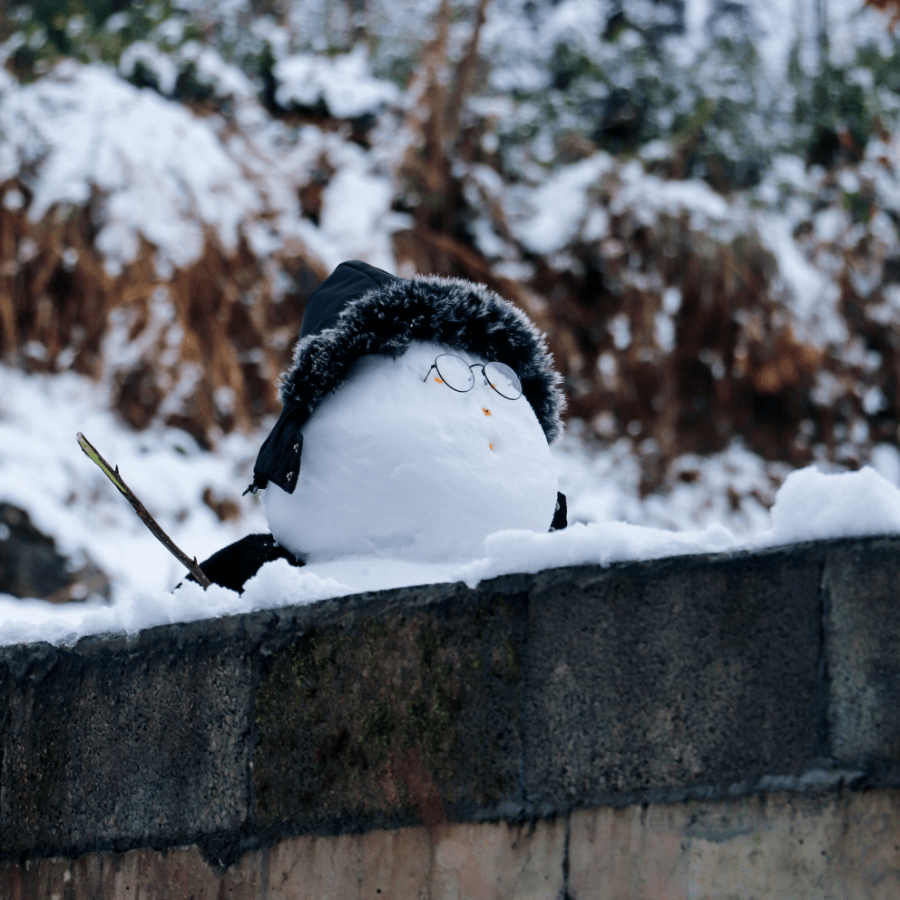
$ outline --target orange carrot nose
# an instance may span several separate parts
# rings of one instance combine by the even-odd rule
[[[442,384],[444,383],[442,379],[439,377],[435,377],[434,381],[440,384]]]
[[[489,447],[492,451],[494,448],[492,443],[489,443]]]
[[[482,408],[482,410],[485,416],[490,416],[492,415],[491,411],[487,408]]]

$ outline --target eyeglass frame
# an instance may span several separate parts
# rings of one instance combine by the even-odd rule
[[[450,353],[444,353],[437,356],[424,377],[423,382],[425,382],[433,369],[437,372],[442,384],[455,392],[466,393],[472,390],[475,385],[474,374],[471,386],[463,390],[453,387],[441,373],[437,363],[439,359],[446,356],[462,361],[471,370],[477,368],[481,369],[485,383],[502,397],[513,401],[522,397],[524,393],[521,380],[516,372],[508,365],[493,360],[483,363],[467,364],[463,358]],[[488,378],[486,372],[486,366],[493,364],[507,368],[515,378],[519,393],[514,397],[509,397],[502,393]]]

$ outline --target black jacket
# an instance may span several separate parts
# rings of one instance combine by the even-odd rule
[[[265,563],[278,559],[285,559],[294,566],[302,566],[303,562],[297,559],[288,551],[277,543],[271,534],[252,534],[218,551],[199,565],[211,582],[241,593],[245,584]],[[196,581],[192,575],[187,575],[188,580]]]

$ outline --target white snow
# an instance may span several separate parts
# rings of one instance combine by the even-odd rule
[[[789,224],[786,219],[770,214],[761,215],[759,233],[764,245],[771,251],[778,261],[779,277],[789,292],[791,301],[788,305],[797,337],[803,341],[816,344],[843,343],[848,339],[846,324],[838,311],[839,287],[806,259],[790,231]]]
[[[677,216],[686,212],[694,229],[703,230],[715,225],[732,230],[747,229],[748,223],[738,202],[733,210],[724,198],[700,180],[667,180],[648,174],[639,160],[621,163],[608,154],[600,152],[569,166],[557,166],[536,185],[516,185],[508,188],[500,197],[510,229],[523,246],[532,253],[550,255],[561,251],[578,238],[587,241],[600,240],[607,234],[610,213],[619,214],[628,211],[646,224],[654,224],[661,215]],[[601,206],[590,194],[603,184],[612,195],[609,210]]]
[[[735,204],[736,209],[731,209],[723,197],[715,192],[705,183],[697,179],[683,180],[667,180],[647,174],[636,159],[623,165],[620,174],[622,183],[614,198],[611,209],[615,214],[630,210],[642,221],[649,225],[655,223],[660,215],[678,216],[687,212],[692,227],[698,230],[707,230],[714,226],[725,227],[733,231],[747,227],[740,214],[740,204]]]
[[[389,180],[368,170],[362,153],[354,154],[348,150],[343,156],[356,158],[346,159],[344,165],[330,182],[323,193],[320,226],[324,241],[316,246],[325,263],[332,268],[349,258],[365,259],[371,264],[388,270],[393,268],[393,251],[391,245],[391,235],[397,225],[390,209],[393,197],[393,189]]]
[[[611,319],[609,323],[609,329],[612,335],[614,344],[617,350],[622,351],[626,350],[631,344],[631,332],[629,319],[626,313],[620,313]]]
[[[347,258],[363,258],[389,271],[395,268],[391,236],[396,229],[409,226],[407,218],[390,210],[394,195],[389,149],[367,152],[340,133],[307,126],[291,128],[271,118],[256,101],[254,87],[242,73],[209,48],[190,41],[178,50],[177,61],[196,65],[198,79],[211,85],[216,94],[234,99],[234,120],[199,115],[149,89],[138,90],[107,67],[64,61],[46,76],[26,86],[17,84],[0,68],[0,181],[19,175],[34,195],[27,213],[34,222],[60,208],[94,199],[95,244],[112,276],[137,258],[143,240],[153,246],[157,273],[164,278],[196,261],[211,236],[227,253],[234,250],[242,234],[261,258],[298,244],[331,268]],[[323,158],[335,171],[323,193],[320,227],[302,215],[296,193]],[[150,45],[137,47],[124,61],[125,68],[154,54],[169,61]],[[25,203],[21,192],[10,189],[3,197],[8,209]],[[372,94],[370,79],[356,84],[365,96]],[[27,241],[20,242],[19,254],[27,252]],[[363,65],[356,51],[353,65]],[[170,72],[161,88],[170,86]]]
[[[527,399],[506,399],[487,384],[477,368],[472,389],[461,393],[443,384],[432,364],[444,353],[464,359],[463,366],[486,362],[471,354],[432,343],[413,342],[401,357],[365,356],[356,362],[339,388],[323,400],[304,426],[299,481],[290,495],[271,483],[262,496],[271,531],[282,545],[309,562],[376,551],[422,559],[472,557],[490,534],[505,528],[549,531],[557,496],[557,477],[546,438]]]
[[[790,473],[780,489],[771,512],[772,528],[757,535],[757,543],[764,545],[842,536],[900,533],[900,491],[888,482],[873,468],[867,466],[855,472],[825,474],[812,467]]]
[[[178,74],[177,66],[169,56],[158,49],[156,45],[148,41],[136,41],[125,49],[119,60],[119,71],[127,78],[133,77],[138,66],[142,66],[155,77],[160,90],[164,94],[171,94],[175,87]]]
[[[104,475],[83,455],[74,438],[81,430],[110,463],[119,466],[122,476],[177,544],[202,559],[249,531],[266,530],[261,502],[238,496],[250,479],[260,439],[236,434],[225,439],[218,454],[203,453],[188,434],[174,429],[155,429],[136,435],[117,422],[109,410],[108,388],[71,373],[52,376],[31,374],[0,366],[0,499],[26,509],[37,528],[54,537],[62,553],[81,559],[87,553],[111,577],[114,597],[124,596],[138,583],[151,593],[169,590],[183,574],[183,568],[150,534]],[[200,499],[207,486],[218,498],[230,498],[241,504],[243,520],[239,523],[222,523]]]
[[[201,83],[211,86],[217,96],[224,97],[229,96],[245,100],[251,99],[255,94],[255,89],[253,84],[240,68],[227,62],[215,50],[196,41],[188,41],[178,49],[178,59],[183,63],[193,63],[196,71],[196,76]]]
[[[561,249],[575,237],[583,224],[589,208],[587,192],[613,165],[613,159],[606,154],[596,154],[590,158],[566,167],[561,167],[535,188],[523,188],[510,191],[507,212],[513,232],[527,249],[537,254],[547,254]]]
[[[398,102],[400,91],[393,83],[375,78],[372,74],[366,48],[360,43],[350,53],[329,57],[305,53],[285,57],[276,63],[272,73],[277,81],[276,100],[285,109],[295,104],[310,107],[322,100],[331,115],[340,118],[353,118],[377,111],[380,107]]]
[[[900,532],[900,491],[868,467],[854,473],[824,474],[811,467],[791,474],[777,495],[770,527],[741,542],[727,527],[715,523],[701,530],[673,531],[619,522],[579,523],[555,533],[514,530],[499,531],[484,540],[478,555],[467,561],[427,562],[417,557],[383,553],[312,562],[299,570],[281,559],[265,565],[246,585],[242,596],[215,585],[206,591],[189,582],[172,593],[130,590],[109,606],[95,603],[58,605],[0,597],[0,643],[36,641],[70,642],[87,633],[132,632],[157,625],[239,613],[416,584],[463,582],[473,588],[482,580],[509,573],[534,572],[553,567],[588,564],[608,565],[617,561],[758,548],[819,538]]]

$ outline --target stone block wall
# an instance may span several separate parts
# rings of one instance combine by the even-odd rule
[[[425,586],[80,641],[70,648],[38,644],[0,650],[0,898],[329,897],[453,898],[900,897],[900,537],[877,537],[806,544],[757,552],[560,569],[494,579],[471,591],[462,584]]]

